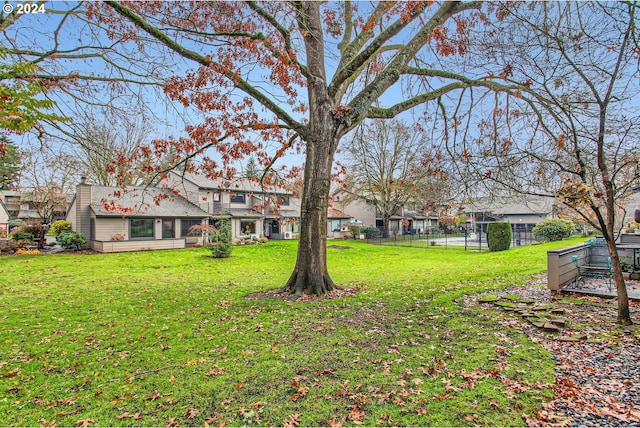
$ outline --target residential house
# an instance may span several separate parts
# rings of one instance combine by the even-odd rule
[[[46,212],[48,218],[54,221],[65,218],[67,208],[72,196],[61,193],[43,192],[34,192],[10,190],[0,191],[0,201],[4,203],[6,209],[11,219],[19,219],[24,221],[28,224],[39,225],[44,222],[43,216]]]
[[[480,198],[462,205],[457,214],[466,215],[469,219],[467,226],[469,231],[486,233],[488,223],[498,221],[512,223],[514,236],[526,235],[527,240],[534,226],[540,221],[554,216],[555,210],[554,198],[549,197],[523,196]],[[438,229],[438,216],[424,213],[418,205],[408,203],[390,217],[389,233],[398,234],[411,234],[433,232]],[[365,200],[352,198],[347,191],[340,189],[332,194],[332,206],[343,211],[350,213],[366,226],[375,226],[381,229],[383,225],[381,216],[373,203]]]
[[[145,249],[177,249],[196,244],[200,238],[189,234],[189,228],[207,222],[209,214],[180,196],[167,189],[148,187],[133,187],[121,188],[89,185],[84,181],[76,187],[76,194],[69,207],[66,219],[72,223],[73,230],[82,233],[92,249],[101,252],[137,251]]]
[[[203,175],[187,173],[181,174],[173,171],[161,182],[161,186],[170,188],[211,215],[214,220],[225,217],[230,219],[231,224],[232,236],[237,239],[245,239],[253,237],[266,237],[270,239],[290,239],[299,233],[299,226],[301,210],[299,198],[294,197],[294,193],[281,187],[262,187],[258,181],[245,178],[231,180],[223,179],[210,179]]]
[[[480,233],[486,233],[488,224],[492,222],[507,222],[511,224],[515,240],[520,238],[529,240],[534,226],[539,222],[545,219],[554,217],[556,208],[554,198],[537,196],[521,195],[517,196],[485,198],[479,198],[463,205],[459,210],[469,218],[469,225],[473,232]]]
[[[353,224],[354,221],[356,221],[351,215],[343,212],[333,207],[328,207],[327,230],[327,237],[340,238],[347,236],[344,232],[349,224]]]
[[[7,209],[3,202],[0,199],[0,238],[7,238],[9,231],[9,221],[10,217]]]
[[[624,227],[628,227],[629,223],[633,221],[640,222],[636,217],[640,214],[640,187],[635,187],[633,193],[629,197],[625,205],[625,216],[623,222]]]
[[[362,222],[363,227],[376,227],[379,229],[383,229],[383,222],[382,217],[373,202],[365,199],[351,197],[350,193],[343,189],[339,189],[332,194],[332,206],[342,211],[350,213],[355,220]],[[415,206],[409,204],[399,210],[391,216],[389,224],[389,232],[396,234],[406,234],[425,233],[426,231],[437,227],[437,217],[431,217],[423,213]]]
[[[350,197],[350,193],[343,189],[339,189],[331,195],[331,204],[332,208],[340,212],[344,213],[348,212],[353,220],[362,223],[363,227],[376,227],[376,206],[369,202],[359,198],[357,199]]]

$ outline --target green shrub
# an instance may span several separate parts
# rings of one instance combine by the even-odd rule
[[[23,220],[19,219],[13,219],[8,221],[9,230],[10,230],[17,227],[22,227],[26,225],[26,224]]]
[[[365,234],[366,239],[378,239],[380,236],[380,231],[378,228],[374,227],[366,227],[368,228],[363,228],[361,232]]]
[[[28,230],[23,229],[20,227],[16,229],[9,235],[11,240],[16,241],[33,241],[35,237],[34,233]]]
[[[70,231],[64,231],[57,236],[57,241],[59,245],[66,249],[76,249],[80,250],[87,242],[83,235],[81,233]]]
[[[209,232],[211,242],[210,246],[213,258],[225,258],[230,257],[233,250],[231,228],[228,219],[221,219],[216,230]]]
[[[534,238],[539,241],[557,241],[565,239],[569,237],[575,226],[571,221],[560,219],[547,219],[538,223],[532,230]]]
[[[9,241],[9,245],[8,247],[10,251],[15,251],[19,249],[23,249],[34,245],[34,242],[31,240],[11,240]]]
[[[348,227],[354,239],[358,239],[361,232],[361,227],[357,225],[350,225]]]
[[[72,226],[71,222],[64,220],[58,220],[51,224],[49,228],[48,234],[52,236],[56,236],[61,235],[59,234],[66,231],[70,231],[72,230]]]
[[[512,236],[512,231],[510,223],[503,222],[488,223],[487,234],[488,248],[492,251],[501,251],[508,250],[510,247]]]

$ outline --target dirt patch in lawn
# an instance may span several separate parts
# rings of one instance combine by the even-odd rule
[[[280,289],[275,289],[257,293],[253,293],[246,296],[246,299],[251,300],[275,299],[292,302],[304,302],[319,301],[354,296],[358,293],[358,289],[354,288],[348,288],[336,289],[322,296],[303,294],[299,296],[283,290],[279,288]]]

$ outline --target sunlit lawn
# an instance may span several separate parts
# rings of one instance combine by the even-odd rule
[[[552,392],[545,384],[553,381],[553,361],[546,351],[514,330],[509,330],[492,320],[491,313],[462,311],[458,301],[460,296],[522,283],[546,269],[546,250],[572,244],[568,242],[524,247],[498,253],[476,253],[456,249],[380,247],[357,241],[334,241],[351,249],[328,249],[330,272],[340,286],[359,289],[355,296],[301,303],[270,299],[246,299],[247,295],[280,287],[287,280],[295,261],[296,241],[274,241],[262,246],[236,247],[230,259],[212,259],[206,249],[199,249],[96,255],[0,256],[0,425],[116,426],[217,425],[303,426],[352,425],[524,425],[523,413],[532,414]]]

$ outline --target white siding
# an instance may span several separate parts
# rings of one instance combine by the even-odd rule
[[[66,219],[67,221],[71,222],[73,231],[78,231],[77,218],[76,220],[77,211],[77,207],[76,198],[74,198],[67,212]]]
[[[105,241],[107,242],[96,241],[92,242],[92,248],[99,252],[107,253],[131,251],[151,250],[174,249],[181,249],[186,247],[184,238],[180,238],[178,239],[152,240],[114,241]]]
[[[95,222],[95,241],[111,241],[111,237],[115,235],[123,235],[125,240],[129,240],[129,228],[128,226],[129,218],[116,217],[118,218],[97,218]]]
[[[0,205],[0,223],[8,223],[9,218],[8,214],[3,205]]]

